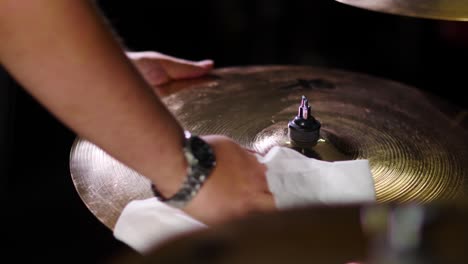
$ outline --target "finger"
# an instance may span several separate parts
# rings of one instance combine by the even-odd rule
[[[262,156],[259,152],[248,148],[245,148],[243,149],[250,153],[255,155],[259,155]]]
[[[170,78],[177,80],[178,79],[183,79],[199,77],[204,75],[211,71],[214,65],[213,60],[205,60],[197,62],[193,62],[184,60],[174,59],[161,59],[160,63],[164,70]]]
[[[264,212],[267,211],[272,211],[277,210],[277,209],[273,195],[270,193],[260,193],[257,198],[256,201],[255,207],[260,211]]]
[[[172,79],[171,78],[160,64],[152,60],[146,59],[142,59],[135,62],[135,64],[139,71],[148,83],[152,86],[156,86],[161,85],[170,81]]]

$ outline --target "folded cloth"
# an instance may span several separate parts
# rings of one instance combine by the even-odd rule
[[[268,169],[266,175],[269,188],[274,196],[276,206],[280,209],[320,204],[325,205],[359,203],[369,203],[375,201],[375,194],[373,178],[367,160],[361,160],[330,162],[322,161],[307,157],[294,150],[283,147],[274,147],[264,156],[257,156],[259,162],[264,163]],[[114,228],[114,236],[139,252],[143,254],[168,239],[186,232],[207,228],[208,226],[191,217],[181,210],[169,206],[154,198],[132,201],[123,210]]]
[[[370,202],[375,201],[375,195],[373,178],[367,160],[356,160],[350,161],[328,162],[306,157],[297,151],[283,147],[274,147],[263,157],[258,157],[259,161],[267,166],[267,179],[270,191],[274,194],[276,206],[280,209],[299,206],[305,206],[311,204],[335,204],[358,203]]]

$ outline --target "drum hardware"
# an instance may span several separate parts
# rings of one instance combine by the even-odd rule
[[[319,139],[320,135],[320,129],[321,125],[312,115],[312,111],[307,98],[304,96],[302,96],[301,103],[299,107],[297,116],[292,120],[288,124],[288,135],[290,139],[293,146],[301,148],[305,148],[312,147],[316,145]]]

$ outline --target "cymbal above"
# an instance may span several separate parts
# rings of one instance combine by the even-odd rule
[[[391,202],[442,202],[465,201],[468,188],[468,134],[466,128],[466,111],[445,103],[415,88],[400,83],[362,74],[325,68],[294,66],[255,66],[217,69],[209,76],[197,79],[173,82],[161,88],[162,100],[184,128],[195,134],[221,134],[231,137],[241,145],[263,154],[275,146],[291,147],[308,156],[327,161],[368,159],[374,180],[378,203]],[[72,148],[70,158],[70,170],[76,189],[86,205],[102,222],[112,229],[122,210],[132,200],[150,198],[152,194],[149,180],[116,160],[94,144],[81,138],[77,138]],[[288,139],[288,122],[297,115],[301,96],[307,96],[313,116],[321,123],[320,138],[314,147],[297,149]]]
[[[435,19],[461,21],[468,21],[468,0],[334,0],[349,5],[365,9],[386,13],[415,17]]]

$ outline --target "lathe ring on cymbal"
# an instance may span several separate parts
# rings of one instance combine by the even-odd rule
[[[166,95],[162,100],[185,128],[196,134],[221,134],[229,136],[245,147],[264,153],[274,145],[291,146],[287,134],[287,124],[297,113],[297,107],[302,95],[307,96],[314,116],[322,124],[320,139],[316,146],[302,151],[309,156],[329,161],[356,159],[368,159],[373,174],[378,202],[439,202],[465,201],[468,185],[466,120],[458,118],[461,111],[454,106],[448,112],[446,107],[442,108],[439,100],[418,89],[396,82],[356,73],[326,68],[294,66],[246,67],[217,69],[209,76],[194,80],[177,81],[162,87]],[[104,150],[78,137],[71,151],[70,164],[72,178],[78,192],[86,205],[103,223],[112,228],[125,205],[132,200],[152,197],[148,180],[111,157]]]

